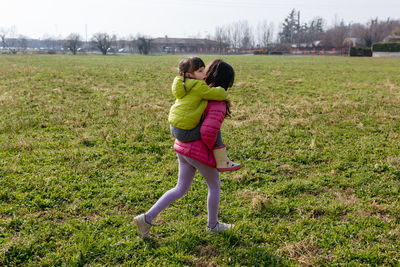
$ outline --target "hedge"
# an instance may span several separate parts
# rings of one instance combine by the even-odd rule
[[[362,56],[368,57],[372,57],[372,50],[369,48],[355,47],[351,47],[350,52],[350,56],[355,56],[364,57]]]
[[[257,50],[253,51],[253,54],[256,55],[280,55],[284,54],[280,51],[258,51]]]
[[[256,55],[267,55],[270,53],[267,51],[258,51],[257,50],[253,51],[253,54]]]
[[[389,42],[387,43],[376,43],[372,45],[372,51],[375,52],[400,52],[400,42],[391,43]]]

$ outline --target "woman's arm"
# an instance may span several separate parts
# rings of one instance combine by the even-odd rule
[[[226,112],[226,103],[223,101],[209,101],[204,114],[205,118],[204,119],[200,130],[203,143],[207,146],[209,150],[213,150],[214,145],[216,141],[218,133],[224,120]]]

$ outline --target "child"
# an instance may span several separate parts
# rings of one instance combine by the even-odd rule
[[[139,234],[144,238],[149,237],[150,230],[152,226],[152,222],[159,213],[173,202],[187,194],[191,186],[197,169],[205,179],[208,187],[207,205],[208,215],[208,221],[207,230],[214,233],[224,232],[234,228],[234,224],[229,224],[218,221],[218,211],[220,196],[220,187],[221,187],[219,171],[215,167],[215,162],[209,147],[213,145],[215,139],[209,138],[203,143],[203,139],[190,142],[182,142],[176,139],[174,148],[177,153],[179,164],[179,169],[178,180],[176,186],[163,194],[163,195],[148,211],[135,217],[134,221],[138,229]],[[226,89],[232,86],[234,78],[234,72],[232,67],[228,64],[220,60],[214,60],[207,68],[206,82],[214,86],[221,86]],[[218,126],[223,122],[226,111],[229,113],[225,103],[221,101],[210,101],[205,111],[203,127],[206,128],[213,124]],[[210,134],[216,136],[219,127],[216,127],[209,130]]]
[[[202,115],[207,106],[209,100],[221,101],[226,99],[227,94],[226,92],[227,88],[233,86],[219,87],[214,87],[210,88],[204,80],[206,75],[204,62],[199,57],[193,57],[182,59],[178,66],[179,74],[174,80],[172,87],[172,91],[176,99],[175,104],[171,107],[169,115],[169,120],[171,132],[174,137],[180,141],[185,142],[189,142],[202,139],[200,130],[202,125]],[[222,141],[221,133],[219,130],[216,141],[212,150],[215,158],[218,171],[234,171],[241,168],[241,164],[232,162],[227,156],[225,144]]]

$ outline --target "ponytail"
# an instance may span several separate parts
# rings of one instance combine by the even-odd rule
[[[231,103],[229,99],[228,99],[224,100],[224,101],[226,105],[226,112],[225,117],[231,117],[231,112],[230,107],[231,109]]]
[[[185,86],[186,72],[184,72],[183,75],[183,87],[185,91],[186,93],[187,91],[186,86]]]

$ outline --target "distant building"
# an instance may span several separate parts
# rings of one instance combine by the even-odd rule
[[[8,38],[4,41],[8,44],[14,44],[11,46],[17,46],[17,48],[21,48],[21,44],[24,43],[25,48],[29,50],[54,50],[61,51],[63,48],[63,40],[49,39],[42,40],[38,39],[20,38]],[[8,49],[8,47],[3,47],[3,49]],[[21,41],[24,40],[24,42]]]
[[[156,38],[151,40],[151,52],[154,53],[219,53],[219,52],[223,53],[228,51],[229,45],[224,43],[220,43],[216,41],[206,39],[194,38],[171,38],[167,37],[161,38]]]
[[[343,44],[344,47],[350,47],[350,46],[354,47],[359,46],[361,45],[361,41],[360,38],[356,38],[352,37],[353,38],[348,37],[344,39]]]
[[[400,42],[400,35],[392,34],[388,36],[384,39],[384,42]]]
[[[316,40],[316,41],[305,43],[293,44],[292,43],[290,47],[293,49],[298,48],[306,49],[309,48],[313,48],[322,47],[323,43],[321,40]]]

